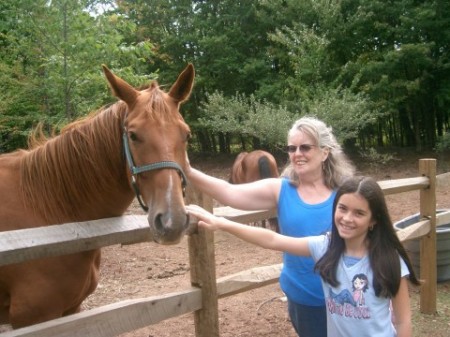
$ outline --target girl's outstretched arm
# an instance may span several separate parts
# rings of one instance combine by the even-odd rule
[[[245,225],[227,219],[222,217],[218,217],[205,210],[199,206],[195,205],[189,205],[185,207],[189,214],[199,220],[198,223],[199,227],[205,228],[213,231],[218,230],[225,231],[243,240],[267,249],[288,252],[292,254],[304,256],[310,256],[309,246],[307,238],[296,238],[285,236],[264,228]]]
[[[406,278],[402,276],[400,284],[399,290],[397,294],[392,300],[393,313],[395,318],[394,322],[397,332],[397,337],[412,337],[412,326],[411,317],[410,300],[408,286],[408,282]]]

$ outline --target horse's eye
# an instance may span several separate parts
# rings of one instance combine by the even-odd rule
[[[137,141],[138,139],[137,135],[133,132],[129,132],[129,136],[131,141]]]
[[[189,132],[186,136],[186,141],[187,141],[191,140],[192,136],[193,135]]]

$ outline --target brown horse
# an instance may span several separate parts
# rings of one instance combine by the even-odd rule
[[[251,152],[241,152],[236,158],[231,169],[229,182],[235,184],[247,183],[267,178],[273,178],[280,177],[276,160],[273,155],[268,152],[261,150],[255,150]],[[278,232],[279,232],[279,228],[277,218],[268,219],[270,228]],[[265,224],[265,219],[263,222],[263,227]]]
[[[242,152],[236,157],[231,170],[230,179],[230,183],[237,184],[246,183],[272,177],[279,177],[279,173],[276,161],[272,154],[261,150],[257,150],[250,152]]]
[[[163,244],[173,244],[178,242],[188,229],[188,217],[185,211],[183,196],[185,181],[183,169],[186,163],[186,146],[191,132],[179,112],[180,105],[189,97],[194,82],[194,68],[190,63],[167,93],[161,90],[155,81],[142,91],[135,89],[104,66],[103,70],[113,93],[121,100],[69,125],[58,135],[50,139],[36,138],[28,150],[21,150],[0,156],[0,231],[12,230],[119,216],[123,214],[136,195],[143,208],[148,210],[149,231],[156,242]],[[78,312],[84,299],[95,290],[99,278],[100,250],[93,250],[64,256],[38,259],[28,262],[0,267],[0,324],[10,323],[14,329]]]

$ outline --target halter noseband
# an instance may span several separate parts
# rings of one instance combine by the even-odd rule
[[[136,178],[138,174],[149,171],[163,169],[173,169],[177,170],[181,178],[181,183],[184,197],[185,193],[185,189],[187,184],[187,180],[185,175],[180,165],[173,161],[162,161],[144,165],[140,166],[135,166],[132,155],[130,150],[126,127],[124,127],[123,136],[123,141],[125,156],[130,170],[131,176],[131,182],[137,199],[142,209],[146,212],[148,211],[148,207],[144,203],[142,200],[140,191],[136,181]]]

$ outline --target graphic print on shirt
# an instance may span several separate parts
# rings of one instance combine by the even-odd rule
[[[326,301],[327,303],[327,308],[331,314],[343,316],[358,319],[366,319],[370,318],[370,309],[365,304],[365,293],[369,287],[368,277],[364,274],[355,274],[352,280],[352,290],[345,289],[335,294],[330,286],[328,296]]]

